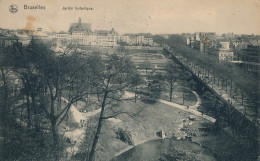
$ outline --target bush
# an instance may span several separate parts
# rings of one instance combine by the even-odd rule
[[[141,101],[147,104],[154,104],[158,101],[156,99],[152,98],[143,98]]]
[[[132,139],[132,137],[130,131],[124,130],[120,128],[119,127],[118,131],[114,132],[117,134],[117,137],[115,138],[119,139],[124,142],[128,143],[130,145],[134,145],[134,143]]]

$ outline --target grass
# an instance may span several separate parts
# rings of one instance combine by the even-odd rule
[[[157,102],[153,104],[148,103],[138,100],[136,104],[134,101],[125,101],[120,103],[119,108],[125,111],[131,111],[133,114],[143,108],[143,111],[133,118],[126,115],[119,115],[117,118],[123,122],[115,123],[108,120],[104,121],[102,127],[101,134],[96,151],[97,160],[108,160],[125,149],[133,147],[117,138],[116,132],[119,128],[130,132],[135,146],[136,145],[148,140],[159,139],[156,135],[157,131],[164,130],[167,137],[177,137],[185,135],[193,136],[191,141],[201,146],[209,151],[208,155],[213,156],[219,160],[244,160],[244,157],[239,158],[243,149],[240,144],[235,141],[231,136],[220,133],[215,133],[210,130],[213,124],[199,116],[195,116],[188,112],[179,110],[179,109]],[[185,98],[184,105],[188,105],[190,106],[195,105],[197,101],[196,97],[191,90],[187,90],[182,88],[176,88],[174,92],[173,102],[182,105],[183,103],[182,99],[183,93]],[[142,56],[142,52],[134,55],[134,63],[142,62],[142,60],[148,59]],[[161,97],[166,100],[170,100],[167,90]],[[196,121],[191,121],[187,118],[190,116],[196,117]],[[149,61],[153,62],[155,57],[151,53]],[[185,125],[184,132],[180,130],[184,123],[185,120]],[[169,151],[164,155],[172,156],[171,151]],[[163,58],[156,61],[156,63],[162,63]],[[189,153],[189,149],[184,150],[184,154]],[[207,113],[203,107],[198,107],[203,109],[204,113]],[[178,148],[182,148],[181,143]]]
[[[167,137],[171,137],[175,136],[177,137],[183,135],[184,132],[181,132],[177,129],[183,124],[183,118],[188,122],[188,117],[192,115],[192,114],[158,102],[154,104],[146,104],[138,100],[137,104],[132,101],[126,101],[122,102],[118,108],[122,108],[126,111],[138,112],[141,107],[144,110],[136,116],[132,118],[127,115],[121,115],[117,118],[123,121],[120,123],[114,123],[108,120],[103,123],[102,131],[102,135],[100,137],[99,144],[97,150],[97,156],[102,160],[106,160],[113,157],[117,153],[126,148],[132,147],[124,142],[116,138],[116,131],[120,128],[130,131],[134,144],[136,145],[142,142],[146,140],[160,139],[156,136],[156,132],[163,130],[165,131]],[[197,120],[201,120],[198,117]],[[206,120],[202,120],[203,122]]]
[[[225,134],[210,130],[213,124],[199,116],[195,116],[188,112],[180,110],[171,106],[166,105],[158,102],[154,104],[147,104],[139,100],[135,104],[134,101],[127,101],[121,102],[118,108],[122,109],[126,111],[136,112],[143,107],[143,111],[136,116],[132,118],[127,115],[119,115],[118,118],[123,122],[115,123],[108,120],[104,121],[100,137],[96,151],[96,154],[98,158],[97,160],[107,160],[113,158],[114,155],[125,149],[133,147],[117,138],[116,131],[120,128],[129,131],[133,139],[134,145],[138,145],[138,144],[148,140],[161,139],[155,133],[161,130],[164,130],[168,138],[184,135],[192,136],[192,142],[196,143],[209,151],[207,155],[213,156],[219,160],[242,160],[246,158],[241,157],[245,152],[243,147],[230,136]],[[184,131],[179,130],[179,127],[183,125],[184,119],[185,121]],[[190,116],[196,117],[196,121],[192,121],[187,118]],[[184,149],[183,153],[189,153],[189,150]],[[168,151],[165,155],[171,155],[171,151]],[[178,147],[181,148],[181,143]]]
[[[172,102],[182,105],[188,106],[192,106],[196,104],[197,100],[196,96],[193,94],[191,90],[181,87],[178,87],[174,89],[173,93]],[[165,92],[162,93],[161,98],[162,99],[169,101],[169,90],[167,89],[166,88]],[[184,105],[183,102],[183,94],[184,96]]]

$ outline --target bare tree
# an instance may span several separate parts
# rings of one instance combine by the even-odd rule
[[[166,81],[168,82],[167,85],[169,89],[169,99],[170,103],[172,101],[173,91],[176,86],[177,85],[175,85],[179,77],[180,70],[180,66],[174,63],[173,61],[169,60],[167,63],[165,68],[166,72]]]
[[[96,73],[98,82],[97,91],[101,93],[98,94],[101,110],[98,121],[97,129],[96,130],[91,148],[89,156],[85,160],[93,161],[94,159],[96,147],[98,142],[102,127],[102,122],[107,119],[116,117],[121,114],[126,114],[130,116],[136,115],[128,111],[123,111],[122,109],[118,109],[112,105],[119,101],[127,100],[129,98],[122,98],[124,91],[133,87],[132,82],[132,78],[136,76],[136,70],[133,64],[130,59],[122,55],[115,55],[115,54],[110,56],[104,64],[105,68],[101,73]]]
[[[136,100],[138,96],[138,86],[142,84],[143,82],[144,84],[144,81],[138,73],[135,73],[137,74],[133,77],[132,82],[132,84],[134,87],[135,98],[134,96],[135,100],[135,104],[136,102]]]
[[[71,105],[79,100],[84,99],[89,93],[89,88],[91,80],[94,77],[89,75],[88,66],[90,62],[78,52],[76,47],[70,46],[67,47],[62,54],[57,54],[51,50],[50,46],[37,42],[31,41],[29,45],[25,46],[18,44],[8,47],[8,50],[0,53],[1,63],[0,67],[1,71],[1,78],[3,81],[3,88],[10,92],[13,87],[7,85],[8,81],[15,80],[20,80],[21,84],[20,93],[22,96],[26,95],[27,119],[27,124],[29,131],[33,124],[35,129],[43,128],[38,124],[41,122],[41,118],[47,119],[50,124],[45,124],[45,128],[51,128],[53,139],[53,153],[57,161],[58,159],[58,152],[57,148],[59,145],[59,140],[58,127],[67,115],[70,109]],[[5,98],[5,102],[11,102],[9,98],[11,93],[3,92],[7,94]],[[61,106],[61,99],[65,100]],[[2,103],[7,107],[8,107],[8,104]],[[9,76],[7,72],[11,73]],[[19,100],[18,96],[16,99]],[[3,90],[1,90],[1,95]]]

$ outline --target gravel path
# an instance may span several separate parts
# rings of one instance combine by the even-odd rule
[[[160,99],[159,98],[159,102],[166,104],[179,109],[189,112],[193,113],[195,115],[203,117],[203,118],[212,122],[214,122],[217,120],[213,118],[204,114],[203,114],[196,109],[201,105],[201,100],[198,94],[194,91],[192,91],[196,97],[197,99],[197,103],[194,105],[193,106],[189,106],[189,108],[187,108],[187,106],[180,105],[175,103]]]

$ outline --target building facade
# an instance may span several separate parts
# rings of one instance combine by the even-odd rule
[[[148,46],[152,46],[156,45],[154,44],[152,36],[150,34],[149,36],[144,34],[125,34],[120,36],[120,41],[123,42],[127,43],[128,45],[143,46],[150,45]]]
[[[13,45],[13,44],[18,42],[19,38],[16,36],[8,36],[0,35],[0,47],[5,47]]]
[[[249,70],[256,71],[260,71],[260,46],[258,46],[248,45],[247,48],[242,50],[243,54],[242,53],[242,57],[240,57],[240,62],[242,66]]]
[[[234,55],[233,51],[229,50],[221,49],[219,49],[218,56],[220,61],[233,61]]]

